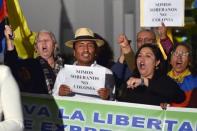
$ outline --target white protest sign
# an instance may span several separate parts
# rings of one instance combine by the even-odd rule
[[[105,68],[93,67],[83,66],[69,65],[65,65],[64,68],[63,79],[62,84],[65,84],[69,86],[73,92],[77,93],[88,94],[94,95],[98,95],[97,91],[101,88],[104,88],[105,86]]]
[[[177,26],[181,27],[184,26],[184,11],[185,1],[183,0],[141,0],[140,3],[140,26],[143,27],[156,27],[161,26],[161,22],[162,22],[167,26]]]

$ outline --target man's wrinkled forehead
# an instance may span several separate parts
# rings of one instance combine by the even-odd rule
[[[156,40],[156,37],[154,32],[146,30],[142,31],[141,31],[137,34],[137,38],[144,38]]]

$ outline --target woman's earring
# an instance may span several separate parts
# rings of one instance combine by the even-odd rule
[[[159,68],[156,64],[155,69],[157,70]]]

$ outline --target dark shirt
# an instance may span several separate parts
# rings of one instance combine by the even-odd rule
[[[195,108],[197,108],[197,88],[195,88],[192,92],[192,93],[188,107]]]
[[[166,75],[162,75],[162,76],[157,73],[156,73],[153,78],[149,80],[149,85],[148,87],[144,86],[139,86],[136,88],[132,90],[132,89],[127,88],[127,86],[126,82],[123,83],[118,91],[116,95],[118,101],[122,101],[127,102],[144,104],[155,105],[160,105],[160,103],[169,103],[174,102],[179,103],[185,100],[185,95],[183,91],[180,88],[175,81]]]
[[[114,75],[114,77],[115,77],[120,80],[124,80],[124,81],[128,79],[128,78],[132,76],[132,73],[125,62],[125,64],[123,64],[119,62],[118,62],[114,64],[113,65],[111,69]]]
[[[35,59],[27,59],[23,60],[18,58],[15,50],[11,51],[7,51],[5,55],[5,64],[9,66],[14,76],[17,81],[21,91],[23,92],[34,93],[44,94],[48,94],[48,91],[46,83],[44,74],[40,63],[39,60]]]

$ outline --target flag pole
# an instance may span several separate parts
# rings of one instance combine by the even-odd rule
[[[5,23],[5,25],[11,26],[9,24],[9,20],[7,16],[4,21]],[[15,40],[14,39],[13,31],[10,35],[9,33],[9,37],[11,40]]]

